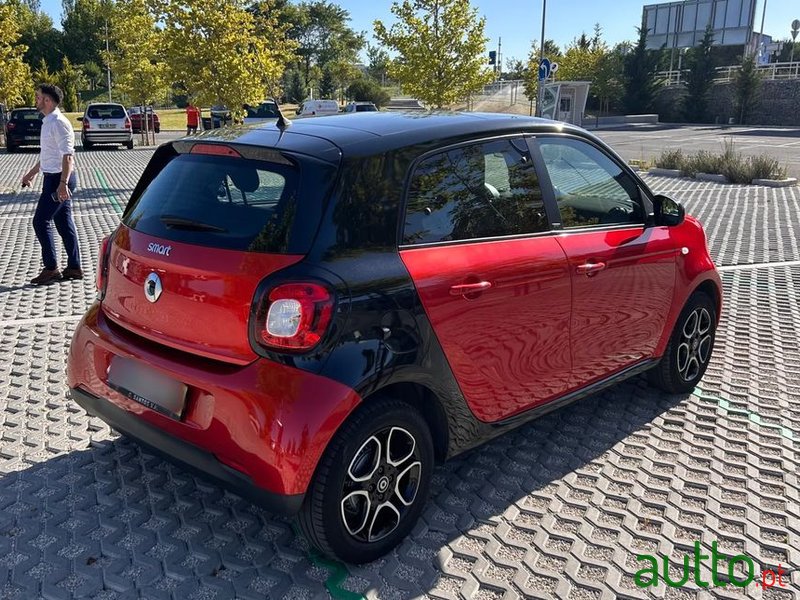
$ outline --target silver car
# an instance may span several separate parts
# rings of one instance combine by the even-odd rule
[[[79,118],[83,125],[81,136],[81,141],[84,149],[90,149],[97,144],[120,144],[125,146],[129,149],[133,149],[133,137],[131,121],[123,105],[114,103],[95,103],[87,106],[83,117]]]

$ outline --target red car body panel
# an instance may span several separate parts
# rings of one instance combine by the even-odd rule
[[[700,222],[695,218],[687,215],[682,224],[669,230],[677,249],[676,259],[677,269],[675,295],[670,309],[665,328],[656,347],[656,355],[661,356],[665,351],[674,326],[683,307],[691,294],[706,282],[714,285],[713,299],[717,306],[717,322],[720,318],[722,307],[722,281],[708,252],[705,233]]]
[[[139,132],[144,129],[144,120],[141,113],[134,113],[129,115],[133,132]],[[160,120],[157,114],[148,113],[147,123],[149,132],[155,129],[160,129]]]
[[[567,391],[571,366],[569,345],[571,284],[564,253],[553,235],[530,238],[404,250],[400,254],[414,282],[427,315],[471,410],[481,421],[494,422],[542,403]],[[491,288],[465,296],[451,291],[451,286],[488,282]]]
[[[305,492],[321,455],[334,433],[360,401],[358,394],[348,387],[329,379],[261,358],[245,366],[235,366],[170,351],[155,344],[147,344],[110,323],[98,305],[94,305],[79,324],[70,349],[67,373],[69,388],[80,388],[108,401],[178,438],[214,454],[223,463],[250,476],[255,485],[278,494],[300,494]],[[107,386],[107,374],[113,356],[135,359],[164,375],[188,385],[187,404],[181,421],[151,410]]]
[[[112,241],[106,286],[115,291],[103,300],[103,311],[112,321],[141,336],[186,352],[239,364],[246,364],[256,359],[248,337],[249,315],[256,288],[264,277],[301,260],[303,256],[251,253],[197,246],[164,240],[134,231],[122,225]],[[149,302],[143,292],[146,279],[151,272],[158,273],[164,289],[156,304]]]
[[[572,280],[572,386],[579,387],[602,378],[629,365],[654,356],[669,315],[675,289],[676,245],[669,227],[647,227],[642,225],[629,228],[565,233],[557,238],[568,258]],[[598,265],[599,271],[579,272],[585,265]]]

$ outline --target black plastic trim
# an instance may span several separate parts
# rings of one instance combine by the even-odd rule
[[[263,507],[277,514],[290,516],[298,512],[302,505],[305,494],[285,495],[272,492],[255,486],[250,477],[223,464],[212,454],[184,441],[178,439],[142,420],[133,414],[119,408],[109,401],[95,396],[79,388],[74,388],[69,391],[73,399],[92,416],[98,417],[116,430],[139,443],[158,455],[174,463],[214,480],[225,487]]]

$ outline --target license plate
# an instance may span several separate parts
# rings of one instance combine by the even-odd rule
[[[38,141],[40,137],[36,136],[25,136],[22,138],[26,141]]]
[[[101,124],[100,123],[99,128],[104,129],[112,129],[116,128],[116,125],[114,124]]]
[[[120,357],[113,357],[108,372],[107,382],[109,386],[130,399],[158,412],[175,419],[180,419],[185,405],[188,387],[184,384],[160,373],[138,361]]]

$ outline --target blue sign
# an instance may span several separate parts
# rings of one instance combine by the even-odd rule
[[[541,58],[538,71],[538,77],[539,81],[544,81],[550,76],[551,72],[551,64],[548,58]]]

